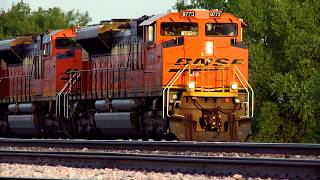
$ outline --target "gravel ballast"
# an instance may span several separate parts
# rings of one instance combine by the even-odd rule
[[[241,180],[245,178],[240,174],[234,174],[230,176],[214,176],[199,174],[185,174],[181,173],[159,172],[135,171],[116,169],[105,168],[103,169],[80,168],[76,168],[61,166],[36,165],[34,164],[18,164],[4,163],[0,163],[0,177],[14,177],[37,178],[60,179],[95,179],[99,180],[106,179],[114,179],[118,180],[122,179],[153,180],[165,180],[169,179],[180,180],[192,180],[215,179],[225,179],[234,180],[236,179]],[[260,179],[259,177],[254,179]],[[247,179],[252,179],[251,177]]]

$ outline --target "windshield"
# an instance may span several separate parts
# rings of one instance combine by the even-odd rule
[[[237,34],[237,24],[231,23],[207,23],[205,26],[205,32],[207,36],[236,36]]]
[[[196,23],[177,22],[164,22],[166,23],[161,23],[161,35],[164,36],[197,36],[198,34],[198,24]]]
[[[73,39],[75,38],[57,38],[56,41],[56,48],[61,49],[66,49],[77,47],[77,44],[75,40]]]

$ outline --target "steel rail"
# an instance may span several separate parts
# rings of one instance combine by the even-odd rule
[[[75,167],[90,166],[94,168],[114,168],[134,170],[140,170],[170,172],[195,173],[202,173],[210,175],[214,175],[227,176],[238,173],[242,174],[246,177],[260,177],[265,178],[269,177],[273,178],[304,179],[320,179],[320,160],[301,160],[286,159],[264,158],[251,158],[217,157],[198,156],[178,155],[155,155],[143,154],[121,153],[73,152],[53,152],[7,151],[0,151],[0,158],[1,162],[6,162],[13,163],[29,160],[36,164],[40,163],[50,164],[50,163]]]
[[[182,151],[205,152],[239,152],[257,154],[273,154],[308,155],[315,155],[320,156],[320,144],[299,144],[291,143],[287,144],[283,143],[257,143],[223,142],[205,142],[183,141],[139,141],[117,140],[77,140],[55,139],[24,139],[0,138],[0,147],[16,146],[17,147],[45,147],[68,148],[81,148],[96,149],[108,149],[145,150],[151,150],[174,151]]]

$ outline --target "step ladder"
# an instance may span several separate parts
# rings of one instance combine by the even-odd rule
[[[56,116],[58,120],[62,115],[62,112],[64,118],[68,119],[70,115],[70,104],[69,95],[72,90],[74,84],[80,79],[81,75],[81,73],[79,72],[77,72],[73,74],[71,73],[69,73],[69,79],[68,81],[57,95],[56,98]]]
[[[169,94],[170,96],[170,90],[172,87],[180,77],[185,70],[187,69],[190,64],[186,64],[182,69],[181,67],[177,73],[176,71],[176,73],[163,90],[162,94],[163,98],[163,102],[162,115],[164,120],[166,117],[170,117],[169,112],[169,103],[170,99]]]
[[[248,82],[239,69],[236,65],[233,65],[233,70],[235,74],[235,75],[238,79],[242,86],[246,92],[246,101],[242,103],[246,106],[246,116],[242,116],[241,118],[252,118],[254,115],[254,91],[253,89]]]

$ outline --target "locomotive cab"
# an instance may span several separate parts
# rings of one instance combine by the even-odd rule
[[[43,52],[44,66],[45,71],[44,76],[45,81],[43,93],[47,95],[54,95],[58,92],[62,90],[65,84],[69,79],[69,72],[78,70],[82,69],[82,65],[81,58],[82,54],[81,47],[76,43],[75,38],[75,29],[62,29],[60,30],[53,31],[44,35],[43,40],[42,48]],[[55,78],[51,76],[55,74]]]

